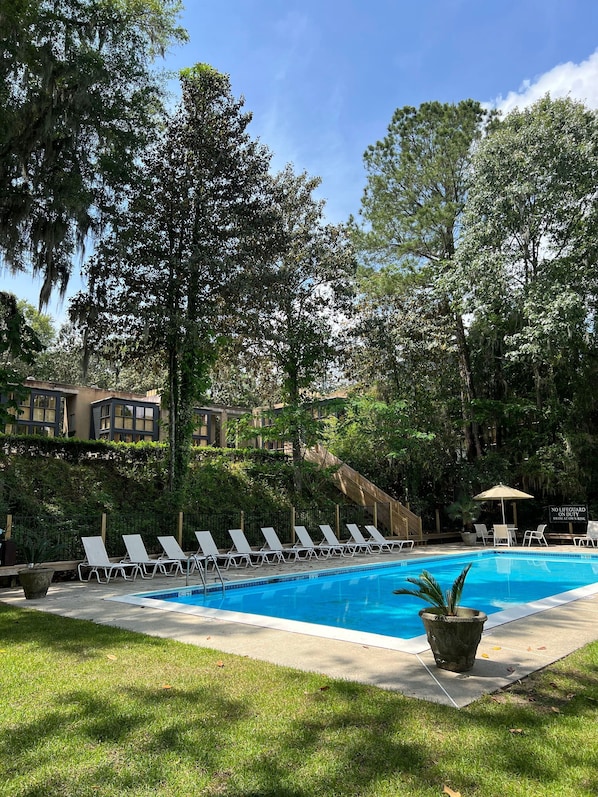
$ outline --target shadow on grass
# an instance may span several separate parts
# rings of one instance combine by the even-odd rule
[[[19,797],[109,795],[235,795],[247,797],[327,797],[331,795],[438,795],[446,784],[465,794],[522,794],[574,796],[598,793],[596,768],[588,765],[588,744],[597,753],[593,735],[597,714],[598,681],[595,663],[578,655],[573,666],[536,674],[534,703],[524,699],[515,688],[459,711],[369,687],[319,676],[90,623],[0,606],[0,631],[3,649],[12,646],[31,655],[31,666],[61,666],[68,669],[54,688],[48,683],[38,705],[24,706],[18,694],[4,696],[13,702],[9,731],[0,734],[0,755],[7,772],[0,793]],[[558,713],[550,709],[557,690],[563,701]],[[117,662],[107,662],[106,650],[118,656]],[[159,680],[166,674],[173,680],[169,685]],[[34,678],[35,669],[22,676]]]

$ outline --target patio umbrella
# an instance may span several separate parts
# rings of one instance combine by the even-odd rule
[[[501,500],[502,516],[503,524],[506,525],[504,501],[508,500],[529,499],[534,497],[522,491],[502,484],[499,484],[474,496],[474,500],[480,501],[493,500]]]

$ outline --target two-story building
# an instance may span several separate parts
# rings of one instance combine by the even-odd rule
[[[76,437],[80,439],[103,440],[128,442],[161,441],[166,439],[166,411],[161,405],[161,396],[155,391],[141,394],[91,387],[41,381],[30,378],[26,383],[31,392],[21,403],[13,421],[5,425],[4,431],[8,434],[36,434],[52,437]],[[232,419],[238,418],[249,411],[245,408],[214,405],[195,408],[196,424],[193,436],[193,443],[198,446],[227,447],[227,423]]]

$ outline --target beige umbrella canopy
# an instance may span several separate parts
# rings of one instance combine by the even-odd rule
[[[480,501],[493,500],[501,500],[503,524],[506,524],[504,501],[509,500],[529,499],[535,497],[517,489],[501,484],[495,486],[474,496],[474,500]]]

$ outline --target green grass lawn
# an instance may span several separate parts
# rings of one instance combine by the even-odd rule
[[[410,699],[397,694],[147,636],[0,604],[0,797],[113,796],[268,795],[272,797],[331,797],[335,795],[374,795],[398,797],[442,795],[445,786],[465,797],[581,797],[598,795],[598,642],[505,691],[458,710]]]

